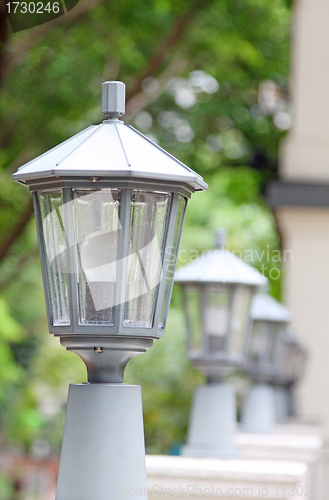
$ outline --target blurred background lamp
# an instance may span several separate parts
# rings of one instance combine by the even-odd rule
[[[118,119],[125,112],[125,85],[121,82],[104,82],[103,88],[102,111],[106,118],[100,125],[93,125],[23,166],[12,176],[15,180],[28,186],[33,194],[48,318],[50,332],[60,337],[62,345],[79,355],[86,364],[89,384],[70,385],[56,499],[76,498],[90,500],[108,497],[110,489],[114,491],[122,486],[146,489],[146,480],[140,387],[122,384],[124,368],[131,358],[152,346],[153,340],[163,336],[170,300],[179,243],[187,200],[193,192],[207,188],[201,177],[134,129]]]
[[[296,401],[296,387],[305,372],[308,355],[307,351],[296,336],[289,332],[285,337],[282,356],[278,374],[274,379],[275,395],[276,422],[280,424],[285,423],[291,418],[297,417],[298,413]]]
[[[275,398],[273,385],[269,385],[277,375],[279,371],[287,327],[291,319],[290,312],[280,303],[265,293],[259,293],[253,298],[250,315],[251,323],[251,330],[246,349],[245,371],[252,377],[253,382],[244,402],[242,410],[242,431],[253,433],[273,433],[275,422]]]
[[[252,297],[259,287],[266,285],[267,279],[224,248],[226,233],[222,229],[216,233],[216,250],[205,252],[200,258],[176,271],[175,280],[181,287],[186,321],[188,357],[192,364],[206,376],[207,384],[197,389],[194,399],[190,419],[187,443],[182,450],[183,455],[200,457],[205,456],[232,457],[237,454],[234,442],[234,436],[236,424],[236,404],[233,388],[224,382],[224,378],[231,372],[244,365],[244,351]]]

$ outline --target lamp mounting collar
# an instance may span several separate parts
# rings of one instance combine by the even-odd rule
[[[132,358],[152,347],[153,339],[148,338],[118,337],[100,337],[89,335],[72,335],[74,336],[61,337],[61,343],[67,350],[76,353],[84,362],[87,369],[89,383],[123,383],[124,370],[127,364]]]

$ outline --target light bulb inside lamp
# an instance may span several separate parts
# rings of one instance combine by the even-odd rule
[[[94,308],[96,312],[113,307],[115,303],[115,285],[117,273],[118,232],[119,231],[101,230],[93,231],[79,246],[80,250],[81,265],[87,281],[87,285]]]

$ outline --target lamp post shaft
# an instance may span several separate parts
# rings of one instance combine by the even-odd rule
[[[198,387],[195,393],[190,419],[187,443],[182,449],[182,454],[186,456],[201,457],[215,456],[221,458],[238,458],[238,452],[234,443],[234,437],[236,430],[236,404],[234,391],[233,387],[225,383],[215,383]]]
[[[285,386],[281,385],[274,385],[275,397],[275,408],[276,424],[282,424],[286,423],[289,417],[289,395],[287,390]]]
[[[268,384],[262,383],[256,383],[251,386],[250,390],[245,399],[242,411],[242,432],[251,433],[269,434],[273,433],[275,424],[275,399],[274,388]]]
[[[146,472],[141,393],[140,387],[123,384],[82,384],[80,385],[70,385],[64,431],[56,496],[56,500],[102,500],[106,499],[117,500],[127,495],[131,498],[147,499]]]

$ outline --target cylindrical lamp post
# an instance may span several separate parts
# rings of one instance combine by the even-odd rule
[[[182,450],[182,455],[198,457],[213,456],[230,458],[238,455],[234,443],[234,436],[236,425],[236,404],[233,388],[224,381],[225,376],[233,370],[242,366],[244,359],[244,347],[251,302],[253,296],[258,287],[266,284],[267,280],[260,273],[226,250],[221,248],[221,240],[218,249],[205,254],[193,262],[178,270],[174,278],[182,290],[187,329],[187,344],[188,356],[193,365],[207,377],[207,385],[198,388],[195,394],[190,418],[187,443]]]
[[[90,127],[20,168],[13,178],[28,186],[33,194],[49,326],[49,331],[60,338],[61,344],[82,358],[88,370],[88,384],[70,385],[56,496],[56,500],[102,500],[106,498],[117,498],[127,490],[130,496],[147,498],[144,441],[140,387],[123,384],[123,372],[129,360],[152,346],[153,340],[164,335],[181,232],[187,200],[194,191],[208,188],[201,177],[130,126],[126,126],[118,119],[125,111],[125,85],[121,82],[104,82],[102,110],[107,119],[99,125]]]
[[[276,399],[276,419],[277,423],[285,423],[291,417],[296,417],[298,413],[295,398],[295,389],[296,385],[304,374],[308,355],[306,350],[295,336],[290,333],[288,333],[285,338],[279,371],[274,380]]]
[[[275,399],[274,388],[270,383],[277,374],[280,366],[284,342],[287,326],[291,318],[289,311],[277,301],[265,293],[259,293],[253,299],[250,316],[251,320],[251,330],[247,346],[245,371],[253,378],[253,383],[245,399],[242,411],[242,423],[241,427],[243,432],[258,433],[273,433],[275,422]]]

